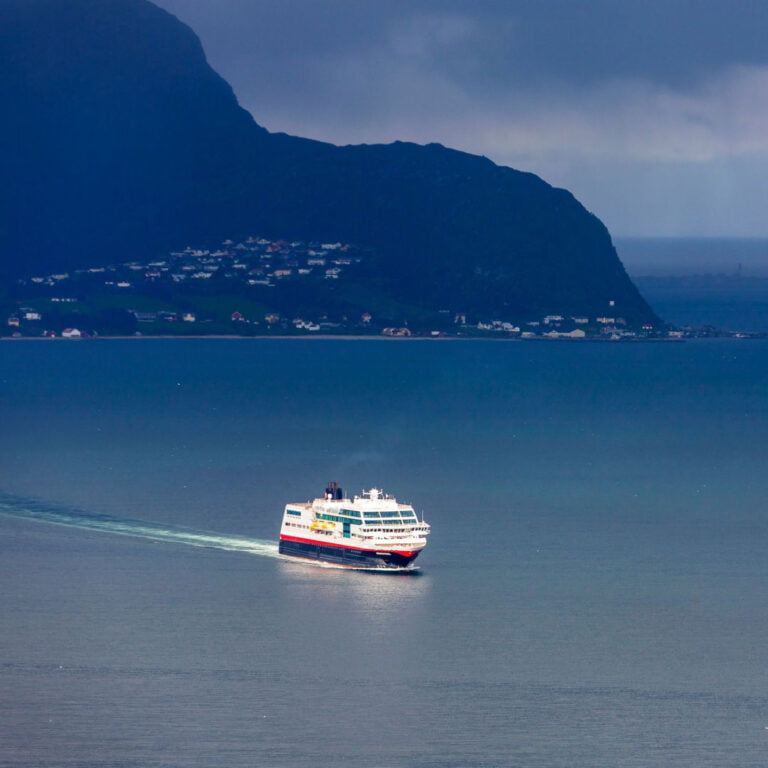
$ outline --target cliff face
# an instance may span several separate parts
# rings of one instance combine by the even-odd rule
[[[239,106],[231,89],[208,65],[198,39],[184,24],[145,0],[0,0],[0,101],[6,118],[0,122],[0,140],[7,150],[0,157],[0,273],[11,275],[159,255],[168,249],[255,234],[299,239],[344,240],[375,248],[378,255],[371,277],[379,291],[433,309],[444,307],[510,316],[548,312],[606,313],[612,300],[615,313],[637,322],[654,316],[626,275],[604,226],[566,191],[553,188],[536,176],[495,165],[486,159],[432,145],[336,146],[265,131]]]
[[[0,102],[3,106],[0,137],[8,151],[2,153],[2,259],[13,268],[26,270],[48,265],[65,266],[104,258],[113,249],[122,254],[162,247],[181,238],[202,236],[216,226],[225,210],[226,184],[243,165],[242,159],[264,133],[238,105],[230,87],[208,67],[198,39],[172,16],[143,0],[2,0],[0,7]]]

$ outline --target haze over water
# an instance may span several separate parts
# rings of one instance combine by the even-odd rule
[[[0,744],[0,766],[352,766],[718,766],[763,766],[768,737],[768,632],[764,453],[768,431],[768,341],[707,341],[679,344],[611,344],[378,341],[141,340],[0,343],[0,584]],[[338,480],[350,494],[376,484],[422,511],[434,529],[417,575],[391,576],[318,568],[273,557],[283,504],[319,495],[327,480]]]
[[[768,240],[761,238],[617,238],[616,245],[620,258],[642,294],[663,320],[676,325],[713,326],[719,330],[768,333]]]

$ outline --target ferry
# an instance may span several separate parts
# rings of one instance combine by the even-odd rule
[[[411,505],[398,503],[395,498],[376,488],[364,491],[350,499],[345,497],[337,482],[329,482],[323,497],[304,503],[290,503],[285,506],[279,541],[279,553],[296,558],[333,564],[345,567],[371,569],[408,569],[425,546],[430,527],[424,520],[420,521]]]

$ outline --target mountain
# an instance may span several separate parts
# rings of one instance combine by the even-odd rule
[[[636,323],[656,318],[627,276],[604,225],[565,190],[554,188],[536,176],[496,165],[489,160],[439,146],[402,143],[342,147],[266,131],[239,105],[229,85],[209,67],[197,36],[179,20],[145,0],[0,0],[0,100],[5,118],[0,123],[0,275],[6,277],[130,259],[154,257],[171,249],[257,234],[294,239],[352,242],[375,250],[367,281],[377,296],[433,310],[443,308],[510,317],[558,313],[603,314],[610,311]]]

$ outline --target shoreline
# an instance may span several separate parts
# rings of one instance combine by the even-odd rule
[[[247,336],[232,334],[202,334],[176,335],[169,334],[165,335],[151,335],[95,336],[86,338],[40,337],[27,336],[23,337],[0,337],[0,341],[32,341],[36,342],[53,341],[67,341],[144,340],[203,340],[207,339],[216,340],[316,340],[393,341],[518,341],[527,341],[531,339],[509,338],[459,337],[455,336],[437,337],[413,336],[409,337],[391,336],[315,334],[311,335],[265,335]]]
[[[138,341],[149,340],[194,340],[291,341],[316,340],[321,341],[373,341],[396,342],[507,342],[520,343],[524,342],[625,344],[630,343],[679,343],[699,337],[683,338],[624,338],[620,339],[600,338],[550,338],[544,337],[522,338],[518,337],[444,336],[440,337],[424,336],[399,336],[339,334],[297,335],[263,335],[251,336],[216,334],[193,334],[189,335],[152,335],[94,336],[86,338],[42,337],[30,336],[14,337],[0,336],[0,342],[84,342],[122,340]],[[717,338],[735,338],[732,336],[723,336]],[[754,336],[749,336],[744,338],[761,338]]]

